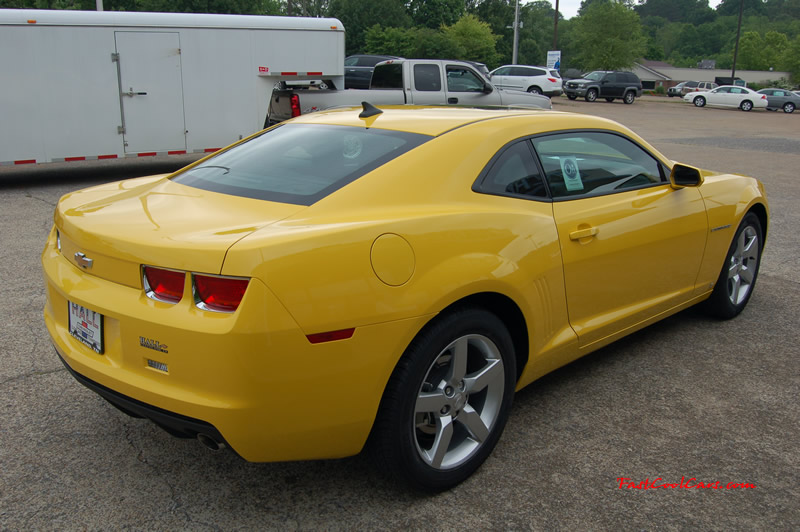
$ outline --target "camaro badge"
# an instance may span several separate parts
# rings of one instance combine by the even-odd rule
[[[165,353],[168,353],[168,346],[160,343],[159,341],[154,340],[140,336],[139,338],[140,346],[157,351]]]

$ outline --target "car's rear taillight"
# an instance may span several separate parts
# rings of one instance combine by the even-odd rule
[[[762,95],[761,98],[763,100],[767,100],[767,96],[766,95]]]
[[[301,114],[299,99],[298,95],[294,94],[290,98],[291,114],[292,118],[300,116]]]
[[[170,270],[148,266],[143,266],[143,273],[144,287],[146,295],[152,299],[163,301],[171,303],[176,303],[182,299],[184,289],[185,277],[185,272]]]
[[[549,82],[556,83],[557,81],[557,79],[553,78],[547,78]]]
[[[199,308],[220,312],[234,312],[240,304],[246,291],[249,281],[249,279],[193,274],[196,304]]]

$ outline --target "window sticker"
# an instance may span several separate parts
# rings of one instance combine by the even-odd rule
[[[573,155],[569,157],[563,157],[559,159],[561,167],[562,173],[566,188],[569,191],[583,190],[584,188],[581,178],[577,160]]]
[[[343,151],[342,155],[348,159],[354,159],[358,157],[362,152],[363,148],[363,144],[361,140],[358,136],[354,135],[345,135],[343,141]]]

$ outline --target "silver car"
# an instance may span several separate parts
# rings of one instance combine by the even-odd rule
[[[775,88],[766,88],[758,91],[758,93],[766,95],[768,99],[767,110],[777,111],[778,109],[782,109],[786,113],[792,113],[800,104],[800,96],[788,90]]]

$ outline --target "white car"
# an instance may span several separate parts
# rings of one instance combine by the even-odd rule
[[[537,94],[542,94],[550,97],[559,96],[562,92],[562,80],[558,70],[536,66],[514,65],[506,65],[489,72],[489,78],[496,87],[507,89],[515,89]]]
[[[728,85],[724,85],[709,91],[688,93],[683,97],[684,101],[692,103],[697,107],[712,106],[738,108],[744,111],[749,111],[754,108],[766,109],[768,103],[766,95],[760,94],[750,89],[744,87]]]

